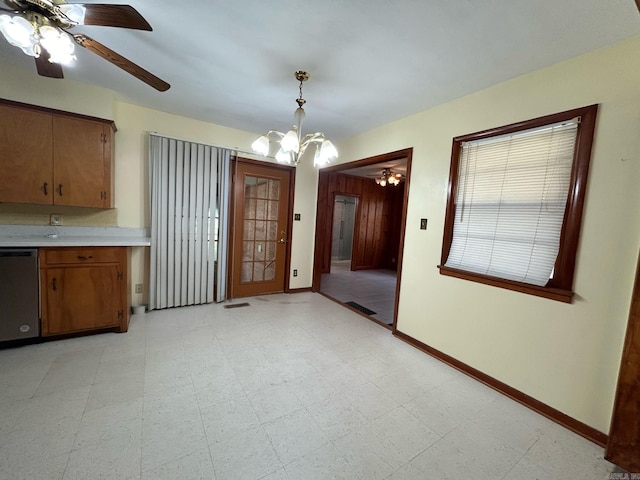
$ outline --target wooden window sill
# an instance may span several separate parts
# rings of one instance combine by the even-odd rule
[[[565,303],[572,303],[574,292],[555,288],[546,287],[542,287],[530,284],[474,273],[439,265],[440,274],[484,284],[519,292],[559,301]]]

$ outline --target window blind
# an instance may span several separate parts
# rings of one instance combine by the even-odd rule
[[[458,170],[458,187],[455,195],[455,214],[452,243],[445,266],[486,275],[543,286],[551,279],[558,251],[570,181],[579,119],[499,136],[466,142],[461,145]]]
[[[150,273],[150,309],[155,309],[208,303],[225,300],[226,282],[226,240],[228,217],[228,202],[230,150],[154,135],[149,136],[151,231]]]

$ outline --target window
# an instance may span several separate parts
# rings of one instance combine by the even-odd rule
[[[454,138],[440,273],[447,275],[571,303],[574,271],[590,156],[598,105],[594,105]]]

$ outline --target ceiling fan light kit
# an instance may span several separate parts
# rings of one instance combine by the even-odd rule
[[[0,8],[4,13],[0,14],[0,31],[8,43],[19,48],[26,54],[35,58],[37,71],[42,76],[54,78],[63,78],[61,65],[68,65],[77,58],[74,53],[76,44],[86,48],[156,89],[160,91],[166,91],[170,85],[132,62],[85,35],[74,35],[66,31],[78,25],[93,25],[126,28],[151,31],[151,26],[131,5],[89,4],[67,4],[62,0],[1,0],[8,8]]]
[[[302,124],[305,118],[305,112],[302,106],[307,102],[302,96],[302,84],[309,79],[310,73],[303,71],[296,71],[294,76],[299,82],[299,96],[296,100],[298,107],[294,113],[294,125],[286,134],[272,129],[254,141],[252,145],[253,151],[264,156],[268,156],[271,148],[271,139],[279,147],[274,158],[280,163],[295,165],[299,163],[309,146],[315,147],[314,160],[314,166],[319,167],[327,164],[338,157],[337,149],[330,140],[326,139],[323,133],[319,132],[302,136]]]
[[[375,183],[383,187],[389,185],[398,186],[403,176],[399,173],[395,173],[389,168],[385,168],[382,172],[382,176],[375,178]]]

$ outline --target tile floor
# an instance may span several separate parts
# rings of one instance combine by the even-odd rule
[[[321,292],[341,302],[353,301],[375,312],[377,312],[370,316],[390,326],[393,322],[396,282],[396,273],[391,270],[368,270],[350,271],[350,261],[332,262],[330,274],[323,274],[321,278]]]
[[[214,479],[218,480],[411,479],[606,479],[614,467],[603,459],[603,449],[540,416],[393,337],[387,329],[316,293],[249,298],[250,307],[228,309],[215,305],[173,309],[133,316],[129,333],[96,335],[0,351],[0,479]]]

